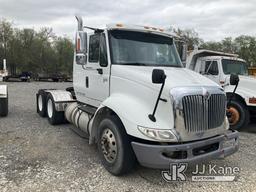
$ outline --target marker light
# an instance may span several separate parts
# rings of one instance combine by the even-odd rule
[[[117,27],[124,27],[123,24],[116,24]]]

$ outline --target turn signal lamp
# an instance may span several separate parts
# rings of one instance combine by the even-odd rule
[[[81,49],[81,40],[78,36],[77,38],[76,42],[77,40],[76,45],[76,50],[78,53]]]

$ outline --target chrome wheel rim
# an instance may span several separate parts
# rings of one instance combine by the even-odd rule
[[[47,103],[47,109],[48,117],[51,118],[53,114],[53,104],[51,99],[49,99]]]
[[[42,111],[43,107],[42,95],[39,95],[38,100],[38,107],[39,111]]]
[[[117,146],[116,139],[112,131],[108,128],[106,128],[103,132],[101,138],[101,147],[104,157],[107,161],[107,162],[112,163],[116,160],[117,154]]]

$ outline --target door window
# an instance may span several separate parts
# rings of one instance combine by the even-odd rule
[[[105,34],[102,34],[100,38],[100,66],[105,67],[108,65],[107,52],[106,39]]]
[[[207,76],[207,74],[212,75],[217,75],[219,74],[218,65],[217,61],[206,61],[205,64],[205,70],[204,72]]]
[[[94,34],[96,35],[92,35],[90,36],[89,45],[89,62],[95,62],[95,63],[99,61],[99,49],[100,35],[98,34]]]

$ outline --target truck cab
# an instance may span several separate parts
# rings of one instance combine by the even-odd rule
[[[78,29],[76,33],[76,46],[74,54],[73,75],[73,86],[65,91],[48,89],[39,90],[37,94],[37,111],[42,117],[46,116],[51,124],[59,124],[67,121],[74,124],[72,128],[79,134],[89,139],[89,144],[97,144],[102,165],[112,174],[119,175],[129,172],[137,161],[144,166],[153,168],[168,169],[171,163],[188,162],[201,162],[205,160],[228,156],[238,151],[238,132],[229,130],[229,125],[226,116],[226,94],[220,86],[203,76],[184,67],[177,51],[173,35],[155,27],[118,24],[111,24],[102,29],[93,28],[84,26],[81,18],[77,16],[78,24]],[[91,32],[87,32],[84,28],[89,28]]]
[[[236,93],[233,100],[228,107],[228,117],[232,128],[236,129],[240,129],[248,124],[250,119],[250,115],[254,115],[256,108],[256,82],[255,78],[249,76],[248,70],[248,66],[245,60],[238,58],[238,55],[221,52],[206,50],[194,50],[188,53],[186,65],[189,69],[201,74],[210,79],[219,85],[224,89],[229,99],[231,97],[234,86],[229,84],[229,80],[230,74],[235,74],[239,75],[240,79],[239,85],[237,88]]]

